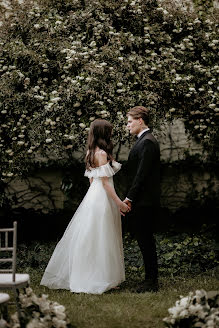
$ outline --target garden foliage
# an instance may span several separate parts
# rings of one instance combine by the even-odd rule
[[[217,255],[215,251],[215,243],[212,237],[202,234],[190,235],[185,233],[182,235],[176,235],[173,237],[169,237],[166,235],[156,235],[159,270],[161,275],[173,276],[187,274],[198,274],[207,270],[210,270],[218,265]],[[45,243],[41,243],[36,241],[29,245],[21,244],[18,248],[18,269],[22,269],[23,267],[38,268],[42,271],[44,271],[52,254],[56,244],[55,242]],[[140,250],[136,241],[131,238],[129,234],[126,234],[123,239],[126,271],[126,279],[135,279],[136,277],[143,278],[144,274],[143,261]]]
[[[123,144],[129,139],[125,127],[125,116],[128,108],[135,105],[145,105],[151,109],[155,126],[163,119],[183,118],[187,129],[196,140],[202,142],[212,156],[216,156],[217,136],[216,118],[219,114],[219,109],[216,105],[217,91],[216,75],[219,71],[219,67],[216,63],[218,49],[217,18],[217,9],[201,1],[137,0],[54,0],[18,1],[7,1],[7,9],[1,1],[0,64],[0,174],[4,181],[17,175],[23,175],[49,159],[57,164],[64,165],[72,158],[72,153],[85,145],[90,122],[99,117],[109,119],[114,124],[114,144]]]
[[[215,249],[215,243],[214,239],[205,233],[190,234],[184,233],[182,234],[176,234],[173,236],[168,236],[168,234],[157,234],[156,239],[159,273],[164,276],[173,276],[189,274],[199,274],[205,271],[210,270],[218,265],[217,255]],[[140,275],[144,278],[143,259],[136,241],[130,238],[128,234],[124,238],[124,248],[126,268],[126,273],[131,276]]]

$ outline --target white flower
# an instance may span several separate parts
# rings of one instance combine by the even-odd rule
[[[58,318],[54,317],[52,320],[52,321],[56,328],[66,328],[67,326],[65,321],[63,320],[59,320]]]
[[[44,98],[44,97],[39,95],[35,95],[34,98],[38,100],[43,100]]]
[[[101,67],[106,66],[108,65],[106,62],[102,62],[101,64],[100,62],[100,66],[103,66]]]
[[[96,47],[96,43],[97,42],[93,41],[90,43],[90,47]]]
[[[43,324],[39,322],[39,320],[35,318],[30,321],[29,322],[26,326],[26,328],[43,328]]]
[[[47,140],[46,138],[46,143],[51,143],[52,141],[51,137],[50,139],[49,137]]]
[[[78,125],[82,128],[85,128],[87,126],[83,123],[81,123]]]
[[[54,308],[54,310],[55,314],[60,313],[64,313],[65,311],[65,307],[62,305],[56,305]]]
[[[188,313],[189,315],[188,310],[184,309],[182,312],[181,310],[180,317],[184,318],[188,317]]]
[[[80,105],[80,102],[76,102],[73,106],[75,108],[80,107],[81,103]]]
[[[34,24],[34,28],[37,29],[41,28],[40,27],[40,25],[38,24]]]
[[[215,108],[216,106],[216,104],[212,103],[213,104],[209,104],[210,109],[211,108]]]
[[[52,102],[54,103],[60,101],[62,99],[59,97],[55,97],[51,99],[51,103]]]
[[[55,90],[54,90],[50,93],[53,95],[55,95],[59,93]]]

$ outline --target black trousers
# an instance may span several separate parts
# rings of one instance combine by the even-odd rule
[[[135,208],[125,216],[124,221],[125,230],[130,232],[131,235],[135,237],[137,241],[142,254],[144,263],[145,271],[145,280],[151,280],[156,282],[158,278],[158,266],[157,259],[156,244],[154,236],[155,223],[158,221],[157,218],[158,212],[157,208],[149,207],[139,207]]]

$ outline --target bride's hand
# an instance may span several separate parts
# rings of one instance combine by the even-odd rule
[[[124,217],[126,213],[130,211],[130,207],[129,209],[128,205],[123,202],[122,201],[119,207],[120,211],[120,212]]]

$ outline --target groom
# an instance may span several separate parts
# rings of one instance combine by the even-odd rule
[[[142,106],[137,106],[130,109],[127,115],[128,119],[127,127],[132,135],[136,135],[138,139],[129,154],[127,165],[128,189],[124,202],[132,209],[126,216],[128,229],[136,238],[142,254],[145,268],[145,279],[136,292],[158,291],[158,271],[156,247],[155,240],[153,234],[159,209],[160,197],[160,151],[158,143],[148,127],[149,121],[149,109]]]

